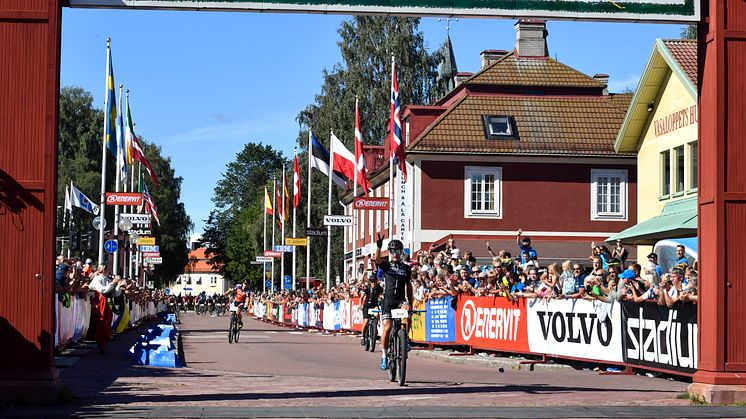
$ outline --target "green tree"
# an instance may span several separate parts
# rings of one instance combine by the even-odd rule
[[[697,38],[697,24],[691,24],[681,28],[680,37],[683,39],[687,39],[696,40]]]

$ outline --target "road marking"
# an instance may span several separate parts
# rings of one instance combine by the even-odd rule
[[[274,331],[265,331],[265,333],[272,334],[277,334],[280,332]]]
[[[301,335],[304,333],[302,332],[298,332],[292,331],[294,332],[287,332],[290,334],[297,335]]]
[[[207,334],[185,335],[185,338],[189,340],[196,339],[222,339],[227,338],[227,332],[223,333],[215,334],[217,333]],[[270,336],[260,335],[247,335],[241,334],[239,338],[253,338],[268,339]]]

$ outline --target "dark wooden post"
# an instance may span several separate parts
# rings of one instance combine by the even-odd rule
[[[746,1],[740,0],[703,0],[702,8],[704,16],[699,28],[699,157],[699,256],[700,260],[699,283],[700,294],[699,315],[699,365],[689,392],[703,397],[713,403],[746,402],[746,335],[742,320],[746,315],[746,167],[746,12]]]
[[[35,403],[56,401],[59,387],[53,360],[54,340],[54,279],[58,114],[61,20],[59,0],[1,0],[0,5],[0,117],[0,240],[3,244],[0,253],[0,341],[3,349],[0,358],[0,394],[4,400],[24,400]]]

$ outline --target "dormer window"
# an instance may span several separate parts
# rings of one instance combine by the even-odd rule
[[[486,139],[517,139],[517,137],[514,118],[510,116],[498,115],[484,115],[483,118]]]

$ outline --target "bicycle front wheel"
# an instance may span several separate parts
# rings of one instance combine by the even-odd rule
[[[233,316],[232,314],[231,319],[229,325],[229,329],[228,338],[229,344],[233,343],[234,335],[234,331],[237,325],[237,320],[234,314]]]
[[[398,364],[396,372],[398,382],[400,386],[404,386],[406,379],[407,349],[407,336],[404,330],[400,329],[398,332],[397,347],[399,353],[397,359]]]
[[[367,330],[367,338],[368,342],[367,350],[370,352],[374,352],[375,350],[377,334],[377,321],[374,317],[369,319]]]

